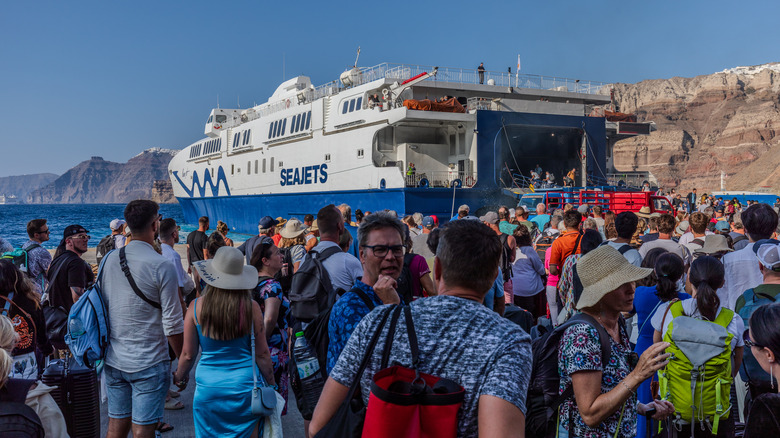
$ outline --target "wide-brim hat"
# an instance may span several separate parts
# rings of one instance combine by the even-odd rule
[[[577,309],[592,307],[598,303],[603,297],[627,283],[636,281],[646,277],[652,273],[652,269],[638,267],[632,264],[617,250],[611,246],[605,245],[597,248],[582,256],[577,262],[577,271],[583,286],[583,292],[577,304]]]
[[[282,217],[278,217],[275,219],[277,223],[276,226],[279,227],[284,226],[287,222],[287,220]]]
[[[193,266],[205,283],[214,287],[226,290],[249,290],[255,287],[257,284],[258,273],[255,267],[248,265],[244,265],[245,256],[236,248],[227,246],[223,246],[218,249],[213,259],[195,262]]]
[[[714,254],[724,252],[730,252],[734,250],[728,246],[728,242],[726,236],[718,234],[712,234],[706,236],[704,240],[704,245],[700,248],[695,249],[694,252],[696,254]]]
[[[689,227],[689,221],[681,221],[678,225],[675,230],[677,233],[681,235],[686,233]]]
[[[651,217],[651,210],[649,206],[643,206],[635,214],[640,217],[647,218]]]
[[[314,232],[319,230],[318,226],[317,219],[314,219],[311,226],[308,227],[307,231],[310,232]]]
[[[293,218],[286,222],[286,223],[280,234],[284,238],[293,239],[303,234],[305,230],[302,223],[297,219]]]

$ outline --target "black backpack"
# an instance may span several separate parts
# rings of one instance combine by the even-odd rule
[[[733,239],[732,244],[732,245],[736,245],[739,242],[746,240],[748,240],[748,237],[744,235],[741,235]]]
[[[282,253],[283,257],[283,262],[287,267],[287,275],[282,275],[281,269],[274,277],[280,284],[282,286],[282,290],[286,293],[289,292],[292,285],[292,280],[294,268],[294,264],[292,260],[292,255],[291,247],[285,248],[280,248],[280,252]]]
[[[526,403],[527,408],[526,421],[526,436],[543,438],[556,436],[556,421],[558,417],[558,407],[567,399],[573,396],[573,388],[571,384],[559,395],[560,376],[558,370],[558,353],[560,341],[566,329],[576,324],[589,324],[598,330],[599,338],[601,344],[602,364],[608,363],[611,353],[610,337],[602,325],[589,315],[580,313],[573,316],[565,323],[557,327],[553,331],[544,333],[532,342],[533,365]],[[621,319],[621,325],[625,323]]]
[[[108,235],[101,239],[96,248],[96,260],[99,265],[103,257],[107,254],[112,250],[116,248],[115,240],[113,235]]]
[[[512,263],[510,259],[511,253],[511,249],[508,244],[508,234],[503,233],[499,235],[502,246],[502,251],[500,261],[500,269],[501,267],[504,283],[506,283],[512,276]]]
[[[623,255],[630,250],[633,249],[630,244],[623,244],[622,246],[618,248],[618,252],[622,255]],[[605,241],[598,245],[603,246],[608,245],[609,241]]]
[[[25,380],[9,379],[4,387],[0,396],[0,433],[3,437],[20,438],[43,438],[45,433],[40,419],[34,410],[25,404],[25,400],[28,392],[34,380]]]
[[[396,291],[406,304],[410,303],[413,299],[413,289],[412,284],[413,280],[411,272],[410,265],[415,255],[415,254],[404,254],[404,260],[402,270],[396,285]]]
[[[301,263],[297,272],[293,274],[288,295],[291,303],[291,313],[296,320],[304,322],[312,321],[322,312],[330,309],[337,298],[337,293],[333,289],[329,275],[321,263],[332,255],[342,251],[337,245],[320,252],[310,251]]]

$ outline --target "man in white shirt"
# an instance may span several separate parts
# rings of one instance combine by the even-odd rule
[[[671,239],[672,234],[675,228],[675,218],[670,214],[661,214],[657,220],[657,226],[659,234],[658,239],[649,242],[643,243],[639,250],[639,254],[644,258],[651,249],[660,247],[679,256],[685,261],[689,261],[690,257],[690,253],[688,249]]]
[[[611,246],[619,251],[633,266],[641,267],[642,257],[637,250],[630,246],[630,242],[638,224],[638,216],[632,212],[622,212],[615,217],[615,226],[618,236],[614,241],[607,240],[604,244]]]
[[[322,263],[330,278],[333,288],[348,291],[352,288],[356,280],[363,275],[363,268],[359,260],[351,254],[340,251],[327,257]],[[323,253],[330,248],[338,248],[340,235],[345,232],[344,217],[336,207],[331,204],[318,211],[317,220],[320,236],[320,242],[311,251]]]
[[[179,294],[183,304],[183,310],[186,314],[187,305],[195,298],[194,289],[194,283],[192,279],[183,268],[181,257],[174,248],[175,244],[179,242],[179,227],[174,219],[167,218],[161,221],[160,226],[159,236],[161,244],[162,255],[172,263],[177,273]]]
[[[695,212],[690,217],[689,221],[690,231],[682,236],[679,243],[685,246],[692,253],[697,249],[703,248],[706,235],[709,218],[706,214],[699,212]],[[688,236],[691,238],[686,238],[684,243],[682,238]]]
[[[157,203],[147,200],[135,200],[126,205],[124,216],[133,234],[133,240],[123,248],[108,254],[104,262],[102,277],[102,288],[110,322],[110,341],[105,362],[104,373],[107,388],[109,423],[107,436],[111,438],[126,437],[132,428],[133,437],[153,437],[157,424],[163,417],[165,399],[171,382],[169,344],[178,358],[181,353],[183,341],[183,314],[178,292],[177,272],[171,262],[155,251],[152,245],[160,224]]]
[[[778,215],[770,205],[762,203],[752,205],[741,213],[741,218],[745,231],[750,243],[742,249],[724,255],[722,259],[725,270],[725,283],[718,291],[718,295],[722,303],[730,309],[734,309],[737,300],[746,290],[760,285],[763,281],[763,276],[760,271],[758,259],[756,255],[756,242],[771,238],[776,230],[778,222]]]

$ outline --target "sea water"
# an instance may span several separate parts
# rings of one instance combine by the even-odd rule
[[[52,249],[56,248],[61,240],[65,227],[72,224],[78,224],[87,229],[91,238],[88,243],[88,247],[95,247],[103,237],[111,233],[109,225],[114,218],[123,218],[123,212],[126,204],[17,204],[15,205],[0,205],[0,237],[10,242],[15,248],[20,246],[28,240],[26,225],[30,220],[40,218],[46,219],[50,232],[50,240],[43,244],[44,248]],[[187,234],[197,228],[197,224],[185,224],[181,208],[178,204],[160,204],[160,214],[165,218],[172,218],[181,226],[180,243],[185,243]],[[250,236],[242,234],[228,233],[229,237],[238,244]],[[218,218],[212,218],[211,230],[215,229]]]

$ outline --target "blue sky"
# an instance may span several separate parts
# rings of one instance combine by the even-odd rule
[[[360,66],[371,66],[384,62],[473,68],[483,61],[488,70],[504,71],[522,57],[522,73],[611,82],[636,82],[641,80],[707,74],[738,66],[780,61],[777,45],[780,40],[780,2],[687,1],[659,2],[594,1],[390,2],[142,1],[71,1],[4,2],[0,17],[0,117],[5,128],[0,141],[0,176],[45,172],[62,173],[94,154],[121,163],[149,147],[180,149],[203,136],[203,126],[218,97],[221,107],[247,107],[266,100],[282,80],[304,73],[317,85],[333,80],[354,61],[356,47],[361,46]]]

